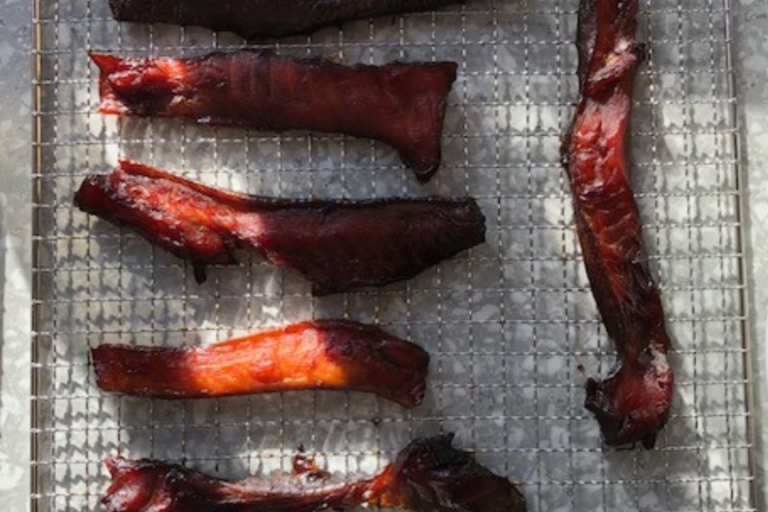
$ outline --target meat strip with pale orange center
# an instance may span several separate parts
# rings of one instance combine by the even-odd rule
[[[91,350],[98,385],[102,390],[132,395],[162,398],[199,398],[312,389],[358,391],[374,393],[406,407],[413,407],[421,403],[424,396],[429,357],[425,351],[413,343],[396,338],[377,327],[344,320],[317,320],[293,325],[211,345],[187,348],[146,347],[104,344]]]

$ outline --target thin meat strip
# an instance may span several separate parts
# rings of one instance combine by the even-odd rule
[[[126,116],[186,118],[203,124],[279,132],[293,130],[338,133],[381,141],[394,148],[420,181],[427,182],[440,167],[443,124],[448,94],[456,77],[457,64],[450,62],[405,63],[393,62],[383,66],[363,65],[348,66],[320,59],[297,59],[280,56],[270,51],[242,50],[231,52],[218,52],[191,58],[145,58],[95,54],[90,56],[100,69],[100,113]]]
[[[619,361],[609,377],[602,381],[588,380],[586,408],[595,414],[606,442],[612,446],[640,442],[647,448],[653,447],[658,433],[668,420],[674,380],[667,358],[671,345],[667,332],[659,293],[649,273],[643,247],[640,220],[630,183],[627,150],[633,79],[638,65],[643,57],[642,47],[635,43],[637,0],[582,0],[579,13],[578,49],[581,98],[569,136],[564,147],[564,156],[574,198],[575,222],[593,294],[608,334],[618,349]]]
[[[428,268],[484,241],[486,220],[473,199],[401,199],[358,201],[333,200],[288,200],[259,197],[219,190],[138,163],[123,161],[110,175],[87,175],[74,198],[75,205],[85,212],[96,215],[115,224],[130,227],[151,242],[179,257],[192,262],[199,282],[205,281],[205,266],[209,264],[235,264],[235,247],[252,248],[277,266],[296,270],[312,283],[314,295],[325,295],[367,286],[379,286],[413,277]]]
[[[458,2],[458,0],[248,0],[228,0],[224,2],[213,2],[206,0],[110,0],[110,5],[114,18],[119,21],[199,26],[218,31],[230,31],[248,39],[271,37],[278,37],[307,32],[331,25],[338,25],[345,21],[428,10]]]
[[[104,344],[92,349],[92,359],[99,387],[103,390],[139,396],[162,398],[197,398],[285,391],[316,389],[365,391],[390,399],[405,407],[413,407],[422,402],[430,356],[416,344],[396,338],[377,327],[344,320],[315,320],[296,324],[204,347],[180,348],[146,347]]]
[[[395,461],[374,477],[357,481],[337,483],[332,481],[329,474],[304,457],[294,458],[294,474],[280,478],[261,479],[251,478],[239,481],[221,480],[175,464],[152,460],[129,460],[118,457],[108,459],[106,463],[113,480],[102,501],[107,512],[316,512],[323,510],[349,511],[361,505],[407,509],[417,512],[526,512],[526,502],[519,490],[506,478],[496,475],[476,461],[470,453],[452,447],[453,434],[415,439],[401,451]]]

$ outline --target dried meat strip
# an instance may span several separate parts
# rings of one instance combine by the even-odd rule
[[[102,390],[158,398],[198,398],[270,392],[315,389],[347,390],[371,392],[394,401],[405,407],[414,407],[423,401],[429,355],[417,345],[397,338],[376,327],[345,320],[315,320],[296,324],[208,346],[188,348],[142,347],[123,345],[103,344],[91,350],[98,385]]]
[[[443,123],[447,96],[456,77],[457,64],[450,62],[407,63],[393,62],[383,66],[363,65],[348,66],[320,59],[296,59],[280,56],[270,51],[242,50],[228,53],[219,52],[192,58],[143,58],[96,54],[90,56],[100,69],[100,113],[128,116],[186,118],[204,124],[272,131],[301,130],[338,133],[382,141],[396,150],[405,164],[412,169],[420,181],[427,182],[440,166]]]
[[[338,25],[346,21],[388,15],[430,10],[460,1],[456,0],[230,0],[223,2],[213,2],[209,0],[110,0],[110,5],[114,18],[119,21],[151,23],[162,23],[204,27],[217,31],[230,31],[248,39],[262,37],[278,37],[307,32],[329,25]]]
[[[324,510],[349,511],[361,505],[372,505],[389,508],[403,508],[418,512],[526,512],[526,502],[519,490],[506,478],[496,475],[476,461],[470,453],[452,447],[452,434],[414,440],[401,451],[395,461],[374,477],[346,483],[333,483],[328,474],[303,457],[294,460],[294,474],[281,478],[260,479],[252,478],[239,481],[220,480],[178,465],[152,460],[129,460],[117,457],[108,459],[107,464],[113,481],[102,501],[107,512],[312,512]]]
[[[586,407],[596,415],[606,442],[612,446],[640,442],[648,449],[654,445],[658,433],[668,420],[675,376],[666,358],[672,346],[666,330],[660,295],[649,273],[643,247],[640,220],[630,183],[627,151],[632,89],[636,69],[643,56],[642,47],[635,43],[637,0],[581,0],[578,40],[581,99],[563,152],[574,198],[575,222],[593,293],[608,334],[616,345],[620,360],[609,377],[602,381],[588,380]]]
[[[109,175],[87,175],[73,201],[80,209],[116,224],[128,226],[150,241],[177,256],[193,263],[198,281],[205,281],[205,264],[236,264],[235,247],[253,248],[279,267],[295,269],[313,284],[313,294],[326,295],[366,286],[379,286],[413,277],[427,268],[485,241],[485,220],[476,202],[471,199],[404,199],[353,201],[308,200],[304,201],[267,198],[218,190],[138,163],[124,161]]]

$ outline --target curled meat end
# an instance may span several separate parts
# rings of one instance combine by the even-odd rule
[[[74,203],[82,210],[116,224],[132,228],[148,240],[177,256],[193,263],[198,282],[205,279],[204,267],[209,264],[231,264],[236,262],[235,249],[240,247],[254,249],[277,266],[296,270],[312,283],[314,295],[325,295],[367,286],[380,286],[413,277],[428,268],[484,241],[486,220],[473,199],[400,199],[367,201],[321,200],[305,201],[273,199],[218,190],[135,162],[122,162],[110,175],[88,175],[75,195]]]
[[[523,512],[527,509],[524,497],[508,479],[496,475],[476,461],[473,456],[452,446],[452,434],[414,440],[401,451],[394,462],[373,478],[345,483],[334,483],[330,476],[304,457],[294,463],[294,475],[266,480],[251,478],[239,481],[228,481],[217,479],[178,465],[149,460],[132,461],[117,456],[105,461],[113,481],[102,500],[108,512],[148,512],[159,510],[166,512],[312,512],[329,509],[344,511],[366,504],[388,507],[404,508],[418,512]]]
[[[397,150],[402,160],[422,182],[428,181],[439,168],[441,157],[442,130],[448,94],[456,77],[457,64],[452,62],[393,62],[383,66],[361,65],[350,66],[319,59],[296,59],[277,55],[270,51],[242,50],[233,52],[218,52],[194,58],[125,58],[103,54],[92,54],[91,58],[99,68],[100,113],[126,116],[183,118],[205,124],[271,131],[302,130],[337,133],[382,141]]]
[[[102,344],[91,351],[98,386],[103,390],[133,395],[161,398],[199,398],[270,392],[315,389],[348,390],[371,392],[394,401],[405,407],[414,407],[423,401],[429,358],[428,354],[415,344],[399,339],[376,327],[343,320],[319,320],[305,322],[204,347],[184,348],[165,348]]]
[[[586,408],[595,414],[607,443],[616,446],[640,441],[645,448],[653,448],[658,433],[668,420],[674,377],[665,353],[649,346],[636,365],[622,364],[613,375],[601,381],[589,379],[587,385]]]
[[[666,330],[660,295],[645,263],[640,220],[630,183],[627,144],[631,105],[632,85],[637,66],[643,57],[643,48],[634,42],[637,0],[582,0],[580,5],[578,42],[581,98],[571,129],[563,147],[563,159],[569,176],[574,199],[575,222],[593,294],[608,334],[619,351],[619,362],[610,376],[602,381],[588,380],[585,407],[595,414],[607,445],[619,445],[640,442],[647,448],[653,447],[658,433],[668,421],[674,385],[674,375],[666,356],[672,347]]]
[[[509,479],[495,474],[477,462],[472,454],[453,447],[453,433],[427,438],[416,439],[402,450],[392,465],[388,468],[373,482],[383,490],[375,502],[378,506],[403,508],[420,512],[460,511],[473,512],[523,512],[527,509],[524,496]]]

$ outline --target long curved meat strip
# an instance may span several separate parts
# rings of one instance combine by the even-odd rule
[[[368,201],[286,200],[266,198],[218,190],[138,163],[123,161],[110,175],[88,175],[75,195],[74,202],[81,209],[116,224],[130,227],[149,240],[179,257],[193,262],[198,282],[205,279],[205,264],[235,264],[234,249],[238,246],[255,249],[276,265],[297,270],[313,284],[313,293],[317,295],[336,293],[364,286],[379,286],[412,277],[433,265],[484,241],[485,220],[476,202],[471,199],[401,199]]]
[[[110,5],[114,18],[119,21],[151,23],[164,23],[204,27],[217,31],[231,31],[247,39],[263,37],[278,37],[307,32],[329,25],[338,25],[346,21],[388,15],[430,10],[457,2],[461,0],[231,0],[224,2],[213,2],[205,0],[110,0]]]
[[[90,55],[100,70],[100,113],[127,116],[187,118],[203,124],[238,127],[279,132],[293,130],[340,133],[382,141],[397,150],[403,162],[412,169],[420,181],[427,182],[440,166],[443,123],[447,96],[456,77],[457,64],[452,62],[390,63],[383,66],[361,65],[347,66],[321,59],[296,59],[279,56],[270,51],[242,50],[228,53],[217,52],[195,58],[125,58],[102,54]]]
[[[578,41],[581,98],[564,152],[574,198],[575,221],[593,293],[608,334],[616,345],[620,360],[608,378],[600,382],[589,379],[585,407],[595,414],[607,444],[614,445],[641,442],[647,448],[653,447],[658,432],[668,420],[674,377],[666,355],[672,347],[667,332],[659,293],[649,273],[643,248],[640,220],[630,183],[627,145],[633,80],[637,66],[643,56],[643,48],[634,42],[636,23],[637,0],[581,0]]]
[[[523,512],[527,509],[524,497],[508,479],[496,475],[478,463],[470,453],[452,447],[452,434],[414,440],[401,451],[394,462],[373,478],[345,483],[331,482],[327,473],[320,470],[310,461],[294,460],[295,475],[267,480],[252,478],[234,482],[217,479],[178,465],[152,460],[132,461],[117,457],[108,459],[106,463],[112,477],[112,483],[102,500],[107,512],[313,512],[329,509],[347,511],[364,504],[393,508],[403,508],[418,512]]]
[[[316,389],[347,390],[371,392],[394,401],[405,407],[414,407],[423,401],[429,355],[417,345],[397,338],[376,327],[345,320],[318,320],[300,323],[204,347],[184,348],[167,348],[104,344],[92,349],[92,359],[99,387],[103,390],[159,398],[198,398],[281,391]]]

